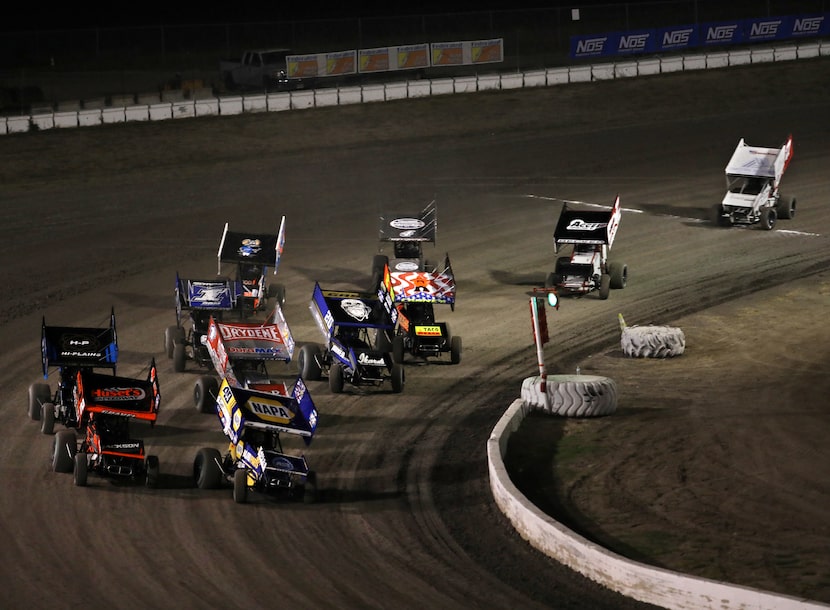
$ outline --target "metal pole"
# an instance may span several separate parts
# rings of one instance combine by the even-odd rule
[[[534,333],[534,338],[536,346],[537,359],[540,375],[540,389],[544,397],[544,405],[546,410],[550,411],[550,401],[546,386],[546,370],[544,360],[544,355],[539,322],[537,299],[532,296],[530,303]]]

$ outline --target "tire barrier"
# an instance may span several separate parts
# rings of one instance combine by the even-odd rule
[[[621,313],[619,317],[621,332],[621,347],[626,356],[644,358],[663,358],[681,356],[685,350],[685,336],[682,330],[676,327],[650,325],[646,326],[627,326]]]
[[[551,375],[546,378],[547,399],[541,389],[541,378],[538,376],[526,378],[522,383],[521,398],[530,408],[551,414],[567,417],[596,417],[608,415],[615,412],[617,407],[617,387],[614,381],[606,377],[591,375]]]

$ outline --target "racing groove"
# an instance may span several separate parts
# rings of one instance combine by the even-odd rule
[[[830,220],[821,203],[830,197],[824,176],[828,69],[825,61],[781,67],[759,67],[723,72],[357,107],[32,134],[1,139],[4,219],[0,234],[8,290],[0,308],[3,387],[9,399],[0,419],[8,438],[0,458],[4,590],[9,605],[154,607],[187,606],[272,607],[275,600],[298,607],[473,607],[642,608],[598,587],[534,552],[510,528],[491,501],[483,447],[496,420],[520,391],[521,379],[536,373],[527,303],[527,292],[543,283],[554,262],[551,238],[561,198],[607,204],[619,192],[624,207],[636,207],[645,213],[624,215],[613,251],[630,266],[629,285],[603,302],[592,297],[566,300],[550,317],[552,342],[546,349],[550,373],[571,373],[576,361],[619,341],[618,311],[632,324],[664,323],[734,298],[828,269]],[[395,396],[386,389],[331,396],[324,381],[308,385],[320,413],[319,432],[306,456],[319,475],[324,501],[312,506],[259,499],[244,507],[233,504],[230,488],[207,493],[193,488],[189,469],[199,446],[225,447],[216,418],[195,412],[190,398],[197,372],[175,373],[163,354],[162,332],[173,320],[173,276],[212,275],[222,224],[276,231],[280,214],[287,217],[287,241],[279,276],[287,288],[286,317],[298,342],[320,340],[307,308],[315,280],[328,287],[365,286],[377,244],[377,218],[382,209],[417,209],[434,196],[439,206],[438,254],[450,251],[460,294],[455,312],[437,311],[466,342],[461,365],[408,365],[405,393]],[[140,432],[161,463],[161,489],[154,491],[91,477],[86,489],[48,467],[49,441],[25,415],[26,388],[37,379],[40,316],[55,324],[95,326],[113,306],[116,310],[121,350],[119,374],[138,375],[151,355],[158,359],[162,401],[158,426]],[[722,195],[724,165],[738,138],[773,146],[792,131],[796,153],[784,185],[800,198],[797,218],[778,226],[814,233],[808,236],[750,230],[722,231],[698,221]],[[277,370],[290,380],[297,370]]]

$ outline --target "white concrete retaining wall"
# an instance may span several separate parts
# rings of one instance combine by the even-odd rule
[[[812,41],[780,46],[657,58],[626,59],[619,61],[509,73],[420,80],[350,87],[211,98],[207,92],[200,91],[198,98],[186,100],[180,91],[157,93],[114,95],[108,108],[104,99],[86,100],[81,109],[80,104],[62,104],[57,112],[49,112],[50,108],[37,110],[30,116],[0,117],[0,135],[46,129],[90,126],[130,121],[141,121],[261,112],[268,112],[385,101],[441,95],[549,86],[668,73],[690,70],[713,69],[767,62],[789,61],[830,56],[830,41]]]
[[[830,605],[711,580],[693,577],[633,561],[604,549],[563,526],[527,500],[510,480],[503,459],[507,451],[511,434],[517,430],[531,409],[520,399],[513,402],[494,428],[487,442],[487,456],[491,490],[497,505],[523,538],[540,551],[597,583],[633,599],[671,609],[696,610],[761,610],[808,610],[828,609]]]

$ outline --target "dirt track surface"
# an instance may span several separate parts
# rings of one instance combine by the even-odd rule
[[[326,110],[118,126],[0,137],[0,197],[4,213],[0,242],[8,289],[0,310],[3,388],[11,400],[0,416],[8,437],[0,456],[4,591],[9,606],[117,605],[124,608],[183,606],[272,606],[274,598],[294,607],[643,607],[589,583],[528,547],[499,513],[489,493],[484,447],[492,427],[535,369],[526,297],[553,265],[551,234],[563,199],[609,204],[618,192],[626,209],[613,251],[630,269],[629,287],[606,300],[569,298],[551,318],[553,339],[546,351],[550,372],[584,371],[613,377],[620,386],[620,410],[612,417],[591,421],[534,420],[537,437],[515,464],[518,479],[535,481],[528,492],[565,522],[640,561],[830,603],[827,575],[830,513],[827,394],[830,215],[825,211],[830,65],[826,61]],[[333,397],[324,382],[309,384],[320,413],[320,430],[307,455],[324,491],[324,502],[309,506],[258,499],[248,506],[234,505],[229,489],[206,493],[193,488],[189,471],[198,447],[225,445],[216,419],[196,413],[190,400],[197,371],[177,375],[161,350],[163,329],[174,322],[173,276],[211,277],[222,226],[276,231],[281,214],[287,216],[287,243],[278,278],[288,286],[286,316],[299,342],[320,340],[306,307],[315,281],[326,287],[365,287],[377,241],[377,216],[382,209],[415,209],[434,196],[439,202],[438,254],[449,251],[460,287],[456,311],[439,312],[466,346],[461,365],[408,366],[404,394],[360,390]],[[93,477],[87,489],[73,488],[70,476],[52,473],[47,460],[51,443],[25,415],[27,385],[38,380],[40,316],[53,325],[104,325],[111,305],[119,318],[120,374],[140,376],[152,357],[158,359],[163,400],[158,426],[137,431],[161,461],[162,487],[154,491]],[[739,138],[764,146],[777,146],[791,132],[796,152],[782,190],[799,198],[798,214],[772,232],[717,229],[707,222],[711,205],[723,196],[723,168]],[[619,312],[632,324],[672,324],[687,333],[687,354],[673,361],[630,361],[619,353]]]

